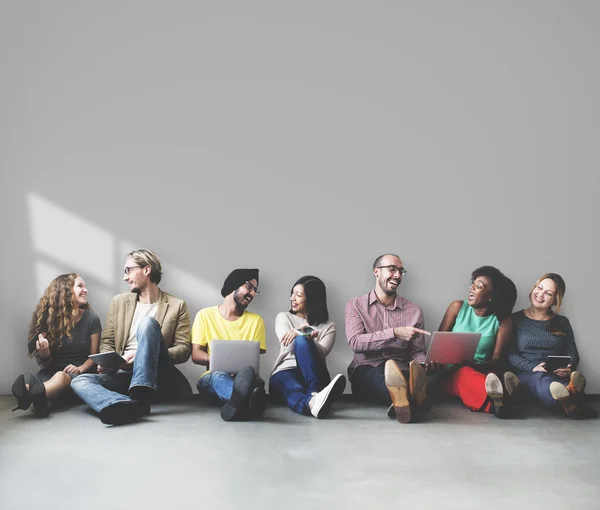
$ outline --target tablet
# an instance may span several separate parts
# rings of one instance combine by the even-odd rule
[[[544,368],[545,368],[547,372],[553,372],[557,369],[562,368],[566,368],[571,362],[571,356],[548,356],[546,360]]]
[[[94,361],[98,365],[109,368],[117,368],[121,365],[127,363],[127,361],[115,351],[100,353],[87,356]]]

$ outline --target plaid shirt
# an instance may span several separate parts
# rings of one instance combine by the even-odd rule
[[[379,302],[374,291],[367,294],[350,300],[346,303],[345,314],[346,333],[350,348],[354,353],[354,357],[348,369],[349,378],[357,366],[364,365],[377,366],[389,359],[394,359],[401,370],[408,370],[408,366],[411,360],[425,362],[425,340],[423,335],[418,335],[413,341],[407,341],[395,338],[393,329],[397,327],[412,326],[424,330],[424,319],[422,309],[403,297],[397,296],[395,302],[389,306],[385,306]]]

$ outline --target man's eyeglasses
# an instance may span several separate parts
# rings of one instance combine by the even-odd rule
[[[260,294],[259,288],[255,286],[251,283],[247,281],[245,283],[247,290],[252,291],[257,295]]]
[[[132,269],[146,267],[144,266],[132,266],[128,267],[125,267],[124,270],[124,274],[129,275]]]
[[[404,276],[407,272],[404,268],[400,268],[394,265],[389,265],[387,266],[377,266],[377,268],[385,268],[387,269],[391,272],[389,273],[396,274],[394,273],[399,272],[401,276]]]

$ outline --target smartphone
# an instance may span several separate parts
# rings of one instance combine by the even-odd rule
[[[295,329],[294,331],[298,333],[300,335],[309,335],[313,333],[314,331],[318,331],[317,329],[311,326],[307,326],[301,329]]]
[[[548,356],[546,360],[544,368],[545,368],[547,372],[553,372],[560,368],[566,368],[571,362],[571,356]]]
[[[36,342],[38,339],[38,333],[35,333],[33,337],[28,341],[28,344],[29,354],[32,354],[36,349]]]

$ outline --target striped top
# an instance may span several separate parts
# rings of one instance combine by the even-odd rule
[[[566,334],[562,335],[553,334],[548,331],[550,320],[540,321],[531,319],[526,316],[523,310],[512,314],[513,336],[508,356],[509,363],[515,368],[525,371],[529,371],[542,362],[546,361],[548,355],[566,355],[571,356],[573,370],[575,370],[579,362],[579,356],[570,322],[566,317],[560,315],[556,316],[560,325],[560,329]]]

